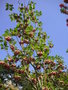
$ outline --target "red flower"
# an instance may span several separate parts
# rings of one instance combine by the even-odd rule
[[[64,7],[64,4],[60,4],[60,6],[59,4],[60,8]]]

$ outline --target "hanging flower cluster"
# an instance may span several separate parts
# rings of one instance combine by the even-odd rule
[[[68,15],[68,6],[63,4],[58,5],[60,6],[60,9],[61,13],[65,13],[64,14]],[[68,4],[68,0],[64,0],[64,3]],[[68,18],[66,21],[67,24],[66,24],[68,27]]]

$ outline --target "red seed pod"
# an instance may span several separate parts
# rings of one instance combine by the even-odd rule
[[[0,61],[0,65],[4,65],[6,63],[4,61]]]
[[[44,63],[46,64],[50,64],[52,62],[49,60],[45,60]]]
[[[14,72],[19,73],[19,70],[17,69],[14,70],[16,71]]]
[[[28,11],[28,7],[25,7],[25,10]]]
[[[10,68],[9,64],[6,64],[5,62],[4,66],[6,69],[10,69]]]
[[[55,45],[52,44],[50,44],[49,47],[51,48]]]
[[[68,0],[64,0],[65,3],[68,3]]]
[[[42,56],[43,55],[42,51],[41,51],[37,52],[38,57],[39,56]]]
[[[20,54],[20,50],[15,50],[14,53],[16,55]]]
[[[10,41],[11,41],[11,37],[10,36],[6,36],[5,39],[5,40]]]
[[[43,86],[42,90],[48,90],[48,88],[44,87]]]
[[[26,29],[28,25],[27,22],[23,28]]]
[[[57,74],[54,70],[52,73],[52,75],[56,75]]]
[[[15,61],[16,62],[20,59],[17,58],[13,60]]]
[[[10,66],[15,67],[16,67],[16,64],[13,64]]]
[[[56,65],[56,63],[52,61],[51,60],[51,65],[54,66]]]
[[[21,10],[25,9],[21,6],[21,7],[18,8]]]
[[[30,32],[29,36],[32,38],[34,35],[34,33],[32,32]]]
[[[21,80],[21,76],[14,76],[14,79],[17,81]]]
[[[39,39],[35,38],[35,42],[39,41],[37,40]]]
[[[13,59],[12,58],[8,58],[9,63],[10,62],[13,62]]]
[[[59,74],[63,72],[64,71],[60,70],[58,72]]]
[[[48,76],[51,77],[52,73],[49,73]]]
[[[25,62],[28,64],[31,62],[29,60]]]
[[[27,44],[29,44],[29,40],[25,39],[24,40],[23,42]]]
[[[30,56],[29,61],[35,61],[35,60],[32,56],[31,58]]]
[[[20,45],[25,43],[23,42],[25,41],[20,41],[20,43],[19,41]]]
[[[23,34],[26,35],[27,35],[25,31],[25,29]]]
[[[21,70],[21,74],[25,73],[24,72],[24,70]]]
[[[32,78],[32,81],[35,85],[37,82],[35,78]]]
[[[60,6],[59,4],[60,8],[64,7],[64,4],[60,4]]]
[[[13,52],[15,49],[14,45],[10,44],[10,47]]]
[[[21,36],[21,34],[18,34],[19,39]]]
[[[57,72],[54,71],[50,73],[49,73],[48,77],[49,76],[55,75],[53,76],[57,75]]]
[[[21,28],[20,29],[19,27],[18,32],[20,32]]]
[[[20,19],[15,20],[18,22],[21,22]]]
[[[22,61],[23,61],[24,59],[25,63],[29,64],[30,62],[28,58],[26,57],[24,57]]]
[[[62,64],[61,62],[59,65],[60,67],[64,65]]]
[[[36,30],[37,29],[33,29],[32,32],[35,32]]]
[[[40,74],[39,79],[42,79],[44,77],[41,75]]]
[[[64,85],[64,81],[59,81],[59,84]]]
[[[42,66],[38,65],[37,64],[36,69],[40,69],[41,67]]]
[[[21,74],[21,70],[18,70],[18,73]]]
[[[45,49],[44,47],[44,51],[47,51],[48,50],[47,46]]]
[[[35,16],[34,17],[33,15],[32,20],[35,20]]]
[[[27,57],[24,57],[23,60],[26,61],[28,60]]]

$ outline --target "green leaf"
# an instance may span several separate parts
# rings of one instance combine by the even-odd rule
[[[4,41],[4,45],[6,48],[7,44],[7,41],[5,39]]]
[[[26,33],[28,33],[33,30],[33,26],[31,25],[26,28]]]
[[[7,47],[6,45],[5,50],[8,50],[8,46]]]
[[[10,37],[10,33],[8,29],[7,29],[3,35],[4,37],[9,35]]]
[[[41,34],[42,33],[38,32],[38,36],[41,36]]]
[[[6,9],[7,11],[9,6],[7,2],[6,4]]]
[[[20,24],[19,22],[16,27],[17,28],[19,28]]]
[[[51,38],[49,37],[51,36],[47,36],[47,39]]]
[[[23,3],[21,3],[21,6],[23,6]]]
[[[63,11],[66,9],[62,8],[60,10],[61,12],[65,12]]]
[[[12,36],[16,36],[18,33],[17,27],[15,28],[13,28],[15,29],[11,31]]]
[[[9,9],[11,12],[14,8],[12,4],[9,4]]]
[[[33,5],[33,9],[35,9],[35,2]]]
[[[0,42],[3,42],[3,39],[0,35]]]
[[[0,44],[2,50],[3,48],[4,50],[3,45],[4,44]]]
[[[12,11],[12,8],[10,6],[9,10]]]
[[[68,53],[68,49],[67,48],[66,53]]]
[[[12,32],[13,31],[10,27],[10,32]]]
[[[40,17],[42,15],[42,11],[40,11],[39,13]]]
[[[42,22],[40,22],[42,21],[38,22],[38,26],[42,26]]]
[[[12,22],[14,19],[13,14],[12,14],[9,15]]]
[[[29,8],[29,10],[32,10],[32,5],[30,3]]]
[[[13,41],[13,45],[17,44],[16,43],[16,41]]]
[[[6,3],[6,10],[8,10],[12,11],[14,8],[12,4],[10,4]]]
[[[36,15],[37,16],[41,16],[42,14],[42,12],[37,10],[35,11]]]
[[[41,27],[37,29],[40,31],[43,29]]]

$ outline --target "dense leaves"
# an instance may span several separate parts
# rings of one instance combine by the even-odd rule
[[[60,6],[60,9],[61,13],[68,15],[68,6],[63,4],[58,5]],[[65,1],[63,2],[68,4],[68,0],[63,0]],[[66,21],[66,25],[68,26],[68,18]]]
[[[29,6],[24,6],[23,4],[19,5],[18,11],[19,9],[20,13],[19,14],[15,13],[9,14],[11,21],[16,21],[17,24],[15,28],[14,26],[14,29],[10,28],[9,30],[7,29],[1,37],[0,35],[0,43],[1,49],[5,49],[8,53],[10,49],[12,54],[12,56],[9,52],[7,56],[4,60],[0,60],[0,88],[3,90],[9,89],[14,90],[49,90],[68,90],[68,73],[65,72],[65,67],[63,63],[62,57],[55,55],[57,56],[50,56],[50,49],[54,46],[50,40],[47,45],[46,41],[48,38],[46,32],[42,32],[42,23],[39,19],[39,15],[40,17],[42,14],[42,12],[37,10],[35,10],[35,4],[32,0],[28,5]],[[12,11],[13,9],[13,5],[7,3],[6,6],[6,10],[8,10]],[[6,83],[10,81],[11,81],[11,85],[8,84]],[[12,88],[13,86],[14,88],[14,89]]]

